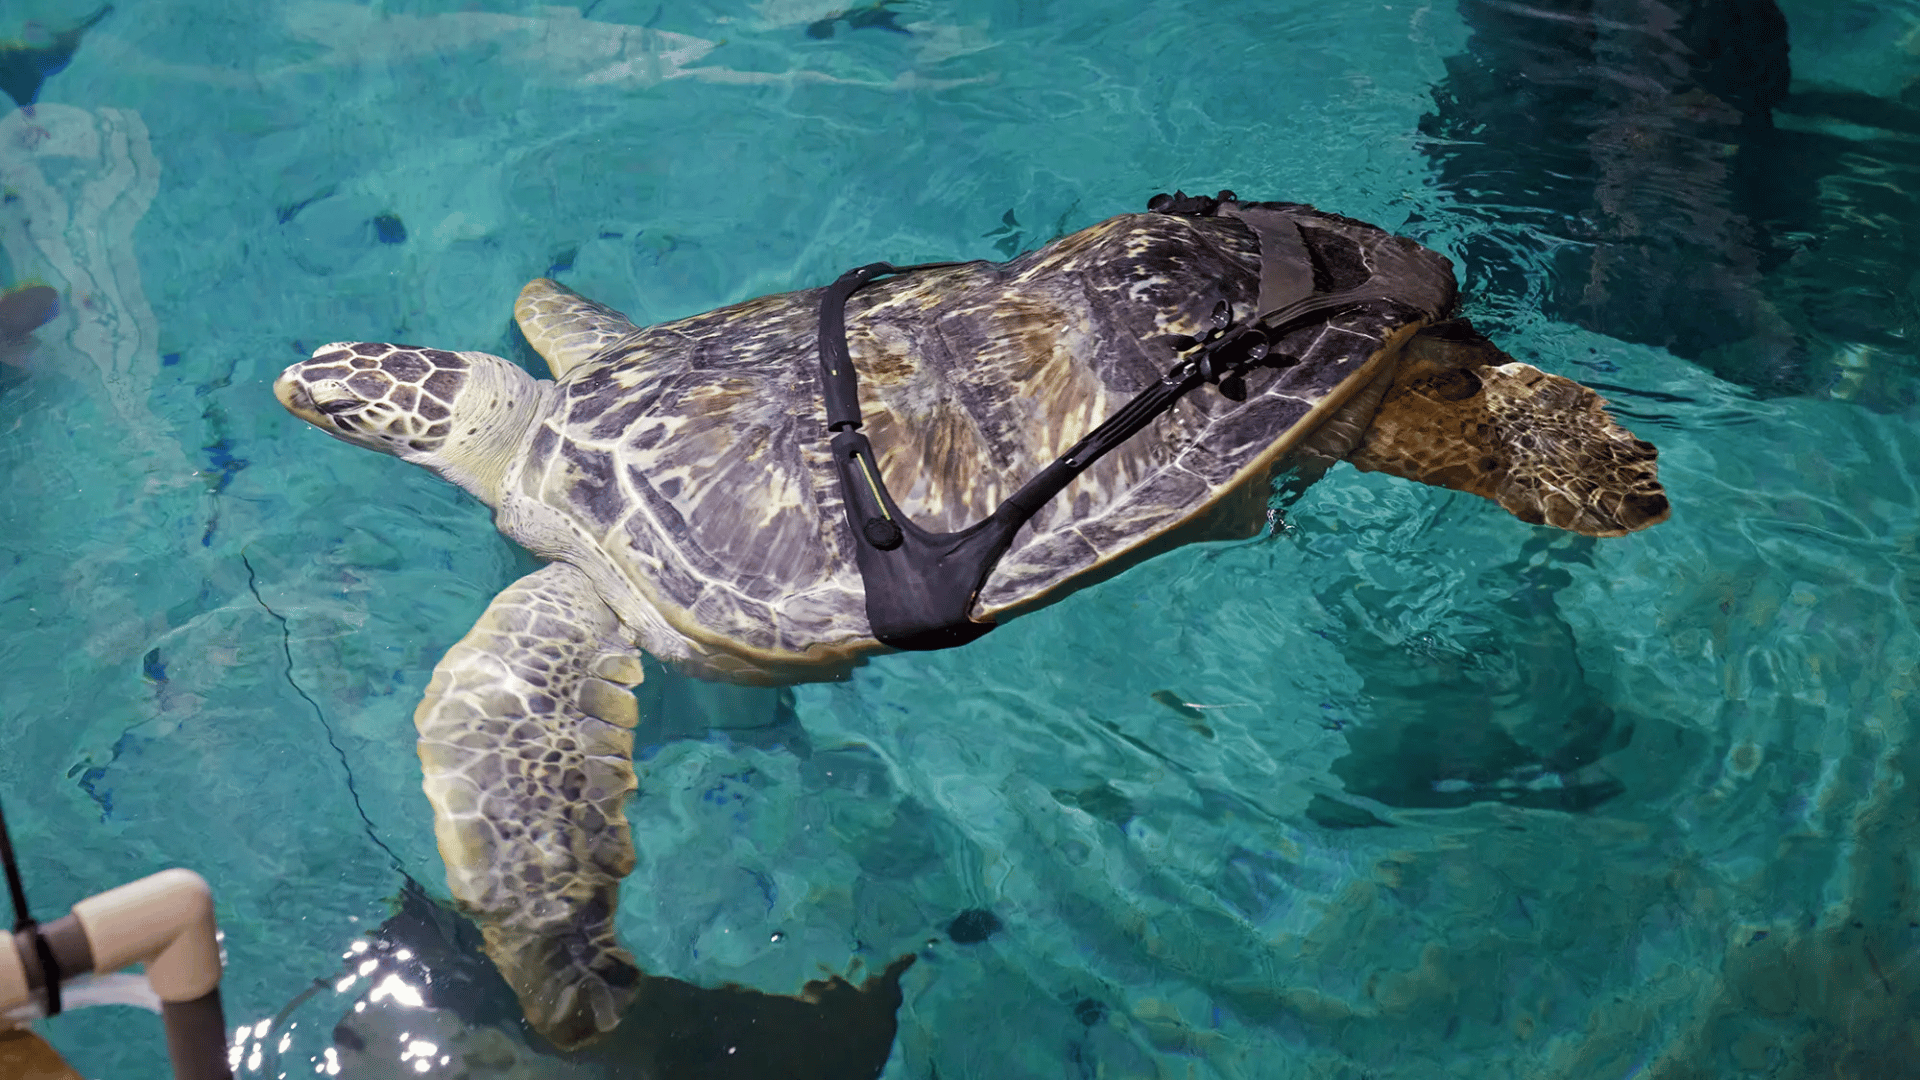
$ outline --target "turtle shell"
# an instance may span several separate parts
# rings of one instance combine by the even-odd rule
[[[533,430],[502,506],[502,529],[537,518],[536,505],[561,512],[591,552],[569,554],[596,576],[617,575],[704,655],[707,673],[788,678],[828,674],[881,647],[872,637],[828,441],[817,346],[820,289],[769,296],[646,329],[627,328],[615,313],[545,281],[531,284],[520,302],[522,324],[561,374],[550,414]],[[979,262],[913,272],[866,286],[846,303],[847,344],[859,375],[864,420],[890,494],[916,524],[933,531],[960,530],[977,520],[1173,366],[1167,335],[1203,336],[1222,301],[1237,318],[1254,313],[1262,283],[1262,234],[1239,218],[1147,213],[1114,217],[1002,264]],[[1372,226],[1292,204],[1247,204],[1277,210],[1300,237],[1283,254],[1312,266],[1278,267],[1322,292],[1364,290],[1358,302],[1279,338],[1237,402],[1203,386],[1087,470],[1020,531],[975,600],[974,619],[997,622],[1184,541],[1251,534],[1263,521],[1271,473],[1303,437],[1378,373],[1416,328],[1451,312],[1454,278],[1445,258]]]

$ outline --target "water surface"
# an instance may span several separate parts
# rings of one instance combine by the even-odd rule
[[[1891,1077],[1916,1057],[1920,927],[1911,885],[1920,451],[1915,400],[1916,3],[1782,2],[1790,49],[1778,86],[1720,82],[1696,37],[1638,31],[1716,15],[1669,0],[1518,8],[1488,3],[899,3],[847,12],[834,0],[688,4],[124,2],[75,38],[92,6],[10,4],[0,28],[40,78],[36,107],[0,116],[0,281],[61,289],[62,311],[0,374],[0,783],[39,914],[161,866],[190,865],[214,882],[230,962],[224,989],[244,1075],[339,1075],[637,1076],[646,1057],[714,1076],[721,1046],[689,1020],[565,1062],[539,1055],[444,896],[409,720],[434,661],[529,560],[493,533],[484,508],[421,471],[331,441],[281,412],[267,388],[279,369],[330,339],[398,340],[513,354],[510,301],[524,279],[548,273],[646,323],[814,283],[872,259],[1003,258],[1177,188],[1299,200],[1406,232],[1456,258],[1475,318],[1519,358],[1602,387],[1634,431],[1659,445],[1674,519],[1644,534],[1598,543],[1527,527],[1480,500],[1339,468],[1287,511],[1285,531],[1253,543],[1183,549],[948,653],[895,656],[786,698],[730,697],[652,673],[621,934],[656,976],[782,995],[834,973],[858,983],[911,953],[884,1077]],[[89,1076],[164,1076],[157,1019],[89,1009],[44,1028]],[[1514,12],[1612,20],[1600,46],[1500,21]],[[1558,80],[1524,124],[1504,88],[1542,50]],[[851,1043],[868,1015],[851,1004],[832,1017]],[[1614,74],[1665,71],[1622,98]]]

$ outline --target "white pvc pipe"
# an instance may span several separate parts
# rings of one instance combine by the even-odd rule
[[[148,980],[162,1002],[191,1002],[204,996],[219,986],[222,968],[210,890],[205,880],[193,872],[175,867],[78,902],[71,908],[91,947],[95,972],[111,972],[135,963],[144,963]]]
[[[12,934],[0,929],[0,965],[0,1031],[9,1026],[4,1014],[13,1007],[29,1001],[32,997],[24,963],[15,946]]]
[[[167,1029],[167,1048],[177,1080],[232,1080],[225,1053],[226,1039],[218,989],[222,967],[210,891],[202,877],[183,869],[169,869],[74,904],[70,915],[40,927],[42,938],[55,953],[54,963],[64,981],[90,972],[107,974],[136,963],[144,965],[147,993],[143,1005],[156,999]],[[38,947],[28,935],[0,935],[0,1028],[36,1012],[29,1004],[37,997],[28,983],[25,954]],[[102,986],[71,995],[75,1005],[124,1001],[124,997]]]
[[[67,1012],[102,1005],[118,1005],[136,1008],[162,1016],[165,1008],[144,975],[122,972],[103,975],[91,974],[70,978],[64,982],[61,992],[62,1010]],[[39,994],[35,994],[32,999],[8,1009],[0,1000],[0,1033],[5,1033],[12,1026],[22,1026],[44,1015]]]

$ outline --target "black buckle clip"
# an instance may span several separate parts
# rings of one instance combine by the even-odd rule
[[[1198,373],[1203,381],[1216,386],[1224,397],[1236,402],[1245,401],[1247,392],[1244,375],[1253,367],[1264,361],[1272,348],[1266,329],[1256,323],[1235,321],[1230,304],[1223,300],[1217,303],[1211,318],[1212,328],[1200,339],[1185,335],[1165,335],[1157,341],[1172,348],[1176,355],[1199,349],[1199,354],[1178,364],[1163,377],[1162,383],[1171,386],[1184,381],[1189,375]]]

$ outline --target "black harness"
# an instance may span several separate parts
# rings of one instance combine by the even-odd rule
[[[1157,340],[1173,349],[1177,360],[1166,373],[1007,498],[989,516],[958,532],[932,533],[914,524],[888,494],[860,417],[857,376],[846,345],[845,304],[853,293],[878,277],[958,264],[949,262],[896,266],[880,261],[847,272],[822,293],[819,320],[819,350],[831,448],[865,591],[867,612],[873,634],[883,645],[906,650],[930,650],[960,645],[986,634],[995,624],[973,621],[968,613],[990,573],[1021,527],[1079,474],[1205,382],[1233,401],[1246,399],[1245,374],[1257,365],[1284,366],[1294,359],[1271,355],[1270,345],[1294,329],[1379,294],[1362,289],[1315,294],[1310,259],[1292,219],[1274,211],[1239,208],[1231,191],[1215,197],[1159,194],[1148,203],[1151,211],[1198,216],[1236,215],[1254,229],[1261,241],[1262,278],[1257,313],[1238,320],[1224,299],[1217,304],[1203,339],[1171,334]]]

